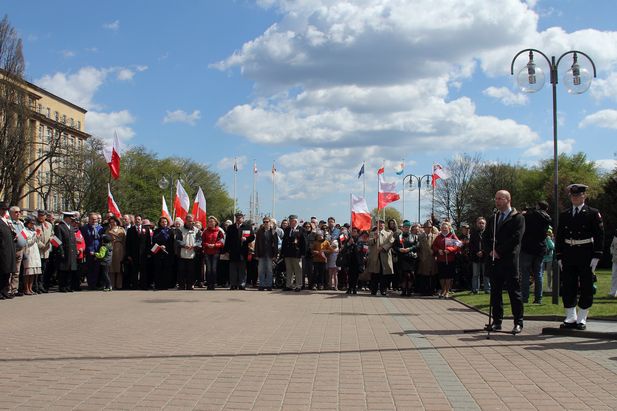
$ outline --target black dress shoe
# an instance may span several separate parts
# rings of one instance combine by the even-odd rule
[[[585,330],[586,328],[586,324],[582,323],[577,323],[576,325],[576,329],[579,330]]]
[[[273,288],[270,287],[266,288],[266,291],[272,291],[272,289]]]
[[[485,330],[490,331],[500,331],[502,330],[502,326],[503,325],[494,323],[495,324],[490,324],[485,327]]]
[[[566,322],[564,321],[560,326],[561,329],[573,329],[577,327],[577,323],[573,322],[573,323]]]
[[[522,326],[518,324],[517,324],[513,327],[512,332],[512,334],[518,334],[522,332]]]

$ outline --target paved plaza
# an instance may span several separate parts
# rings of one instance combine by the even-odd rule
[[[483,327],[486,317],[453,301],[428,298],[384,298],[365,295],[349,296],[336,292],[306,292],[296,293],[214,290],[142,292],[123,291],[41,295],[0,302],[2,337],[0,368],[0,408],[111,409],[261,409],[265,410],[346,409],[404,410],[491,409],[615,409],[617,405],[617,341],[541,336],[541,329],[549,323],[527,321],[522,335],[497,334],[487,341],[485,333],[465,334],[464,329]]]

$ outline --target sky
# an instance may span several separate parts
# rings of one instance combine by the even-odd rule
[[[366,197],[369,208],[377,207],[377,169],[385,164],[385,176],[402,189],[402,179],[393,169],[403,161],[405,174],[430,175],[433,163],[443,164],[461,154],[479,154],[484,161],[498,161],[532,166],[553,154],[552,102],[547,63],[537,54],[535,62],[546,73],[547,83],[538,93],[522,94],[516,82],[516,73],[528,63],[526,52],[515,60],[515,76],[510,75],[510,62],[519,51],[531,47],[557,57],[571,50],[581,50],[593,59],[598,74],[585,94],[569,94],[561,78],[573,62],[571,53],[560,61],[557,94],[559,152],[584,152],[605,172],[617,166],[617,32],[613,23],[617,5],[613,0],[352,0],[230,0],[180,1],[145,0],[100,2],[71,0],[59,2],[0,0],[0,14],[6,14],[23,40],[27,80],[87,109],[85,131],[110,142],[116,131],[124,148],[142,145],[161,157],[182,156],[203,163],[219,174],[232,197],[234,185],[233,163],[237,161],[236,191],[239,209],[248,214],[255,167],[260,212],[281,218],[292,213],[304,218],[333,216],[339,221],[348,221],[350,194],[362,195],[365,187],[358,173],[364,162],[366,173]],[[417,220],[418,189],[405,190],[405,218]],[[422,189],[422,220],[429,212],[430,190]],[[586,58],[579,57],[580,67],[592,69]],[[273,162],[276,168],[276,188],[271,178]],[[403,211],[402,199],[392,205]],[[198,188],[185,187],[191,196]]]

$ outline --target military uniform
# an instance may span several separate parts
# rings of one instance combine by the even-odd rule
[[[595,266],[603,253],[603,242],[604,236],[602,219],[599,211],[583,203],[577,207],[573,206],[560,214],[558,230],[556,236],[556,258],[560,263],[562,271],[562,298],[566,313],[566,318],[562,327],[584,329],[588,312],[593,303],[593,287]],[[575,184],[568,187],[571,195],[580,195],[584,193],[587,187],[582,185]],[[579,308],[578,316],[576,310],[577,304]],[[580,291],[580,295],[577,303],[577,295]]]

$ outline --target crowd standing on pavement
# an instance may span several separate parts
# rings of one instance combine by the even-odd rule
[[[170,221],[162,216],[155,223],[138,214],[118,217],[109,212],[105,217],[93,211],[82,217],[76,212],[65,212],[59,215],[43,210],[23,216],[19,207],[0,202],[0,300],[54,292],[67,293],[87,290],[183,290],[227,288],[234,290],[253,288],[262,291],[340,290],[352,296],[363,290],[373,295],[387,296],[397,293],[404,297],[415,295],[450,298],[453,289],[492,293],[491,299],[500,324],[503,313],[502,289],[509,290],[515,321],[522,328],[523,304],[528,302],[532,283],[534,303],[542,304],[543,271],[547,271],[549,289],[553,288],[551,270],[554,253],[567,264],[565,270],[576,271],[576,262],[571,258],[572,232],[556,244],[546,202],[519,212],[510,207],[509,192],[501,190],[495,197],[496,206],[504,211],[504,222],[498,214],[487,217],[478,217],[472,227],[464,222],[457,231],[446,217],[442,222],[433,216],[422,224],[416,223],[378,220],[371,230],[362,231],[347,224],[339,225],[333,217],[319,221],[315,216],[303,221],[293,214],[279,223],[266,215],[259,224],[246,220],[241,212],[236,213],[233,221],[220,222],[215,216],[209,216],[205,228],[190,215]],[[613,262],[612,296],[617,298],[617,232],[611,247]],[[577,294],[575,290],[566,293],[565,308],[570,315],[564,324],[578,323],[571,313]],[[585,316],[591,304],[586,287],[581,307]],[[584,209],[591,216],[598,211]]]

